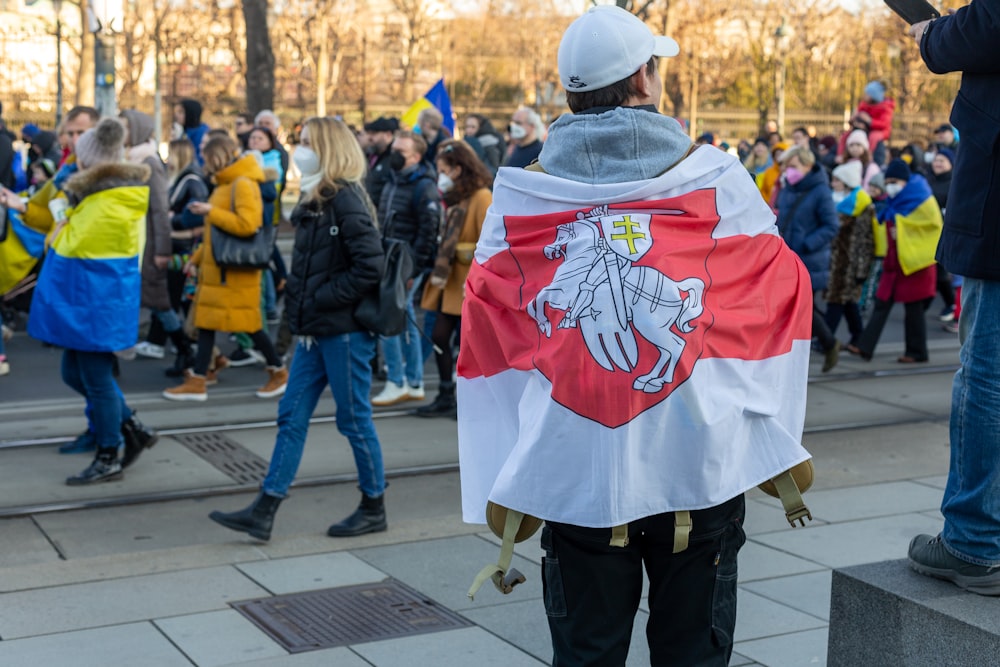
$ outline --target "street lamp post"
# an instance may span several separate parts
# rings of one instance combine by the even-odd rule
[[[777,53],[777,71],[775,85],[775,93],[777,112],[776,120],[779,134],[784,135],[785,127],[785,103],[786,61],[788,42],[792,32],[786,23],[786,19],[782,17],[781,23],[774,33]]]
[[[56,55],[56,88],[55,119],[57,127],[61,123],[63,112],[63,91],[62,68],[61,50],[62,32],[61,13],[62,5],[62,0],[53,0],[53,6],[55,13],[55,32],[57,44]]]

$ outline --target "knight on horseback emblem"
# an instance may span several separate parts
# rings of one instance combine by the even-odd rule
[[[683,335],[694,331],[693,321],[703,313],[704,281],[694,276],[676,281],[652,267],[635,264],[653,247],[651,224],[653,214],[680,214],[679,210],[630,212],[602,206],[579,214],[574,222],[558,225],[555,240],[542,249],[547,260],[563,259],[551,282],[527,305],[527,311],[547,338],[552,336],[552,325],[544,307],[566,311],[556,328],[578,328],[593,359],[608,372],[617,368],[630,374],[637,370],[639,350],[635,335],[639,334],[658,349],[659,357],[650,369],[634,378],[632,389],[655,394],[673,381],[675,369],[685,347]]]

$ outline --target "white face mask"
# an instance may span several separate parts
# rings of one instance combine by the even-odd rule
[[[319,159],[317,154],[309,148],[301,145],[296,148],[293,154],[293,159],[301,174],[306,177],[315,175],[319,173],[321,168]]]
[[[841,191],[834,191],[832,194],[833,203],[838,204],[843,201],[847,197],[848,193]]]
[[[894,183],[892,184],[888,184],[884,187],[887,194],[890,198],[895,198],[903,190],[905,186],[901,184]]]
[[[453,189],[454,183],[452,179],[446,174],[443,172],[439,174],[437,183],[439,189],[442,193],[446,193]]]
[[[936,154],[936,153],[932,151],[930,152],[925,152],[924,155],[924,159],[925,163],[929,163],[928,164],[932,162]]]
[[[522,126],[518,124],[510,123],[509,131],[511,138],[518,141],[525,138],[527,135],[527,130]]]

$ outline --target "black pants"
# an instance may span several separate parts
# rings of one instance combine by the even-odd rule
[[[440,382],[445,383],[453,383],[454,365],[454,357],[452,343],[452,339],[461,322],[460,317],[443,313],[439,311],[435,319],[431,337],[433,342],[442,352],[435,351],[435,356]]]
[[[828,327],[824,312],[819,308],[819,298],[820,292],[814,292],[813,301],[812,336],[817,338],[824,352],[833,348],[836,343],[836,339],[830,328]]]
[[[195,359],[194,372],[198,375],[205,375],[212,361],[215,336],[216,331],[204,329],[198,329],[198,351]],[[260,330],[249,335],[253,342],[255,348],[263,354],[268,367],[277,368],[282,365],[271,340],[265,330]]]
[[[674,519],[673,512],[652,516],[629,524],[629,543],[625,548],[609,546],[611,529],[595,529],[548,522],[542,532],[544,600],[553,644],[553,667],[620,667],[626,663],[634,618],[640,603],[644,566],[650,582],[648,603],[650,611],[646,632],[652,666],[726,667],[731,656],[736,613],[737,553],[746,540],[742,527],[746,504],[742,495],[713,508],[691,512],[692,532],[687,550],[673,555]]]
[[[830,332],[835,335],[837,329],[842,318],[846,320],[850,337],[849,342],[856,345],[860,337],[863,330],[863,323],[859,305],[855,302],[848,302],[843,304],[827,302],[825,320]]]
[[[928,357],[924,301],[915,301],[904,304],[904,325],[905,356],[921,361],[926,361]],[[876,299],[874,308],[868,323],[858,341],[857,346],[864,358],[871,358],[877,345],[894,303],[892,300],[886,301]]]

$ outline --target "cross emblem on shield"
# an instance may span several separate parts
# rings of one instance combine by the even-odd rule
[[[651,215],[639,213],[626,213],[610,216],[604,216],[599,219],[602,233],[610,249],[615,253],[632,261],[638,261],[652,246],[653,241],[650,231]]]

